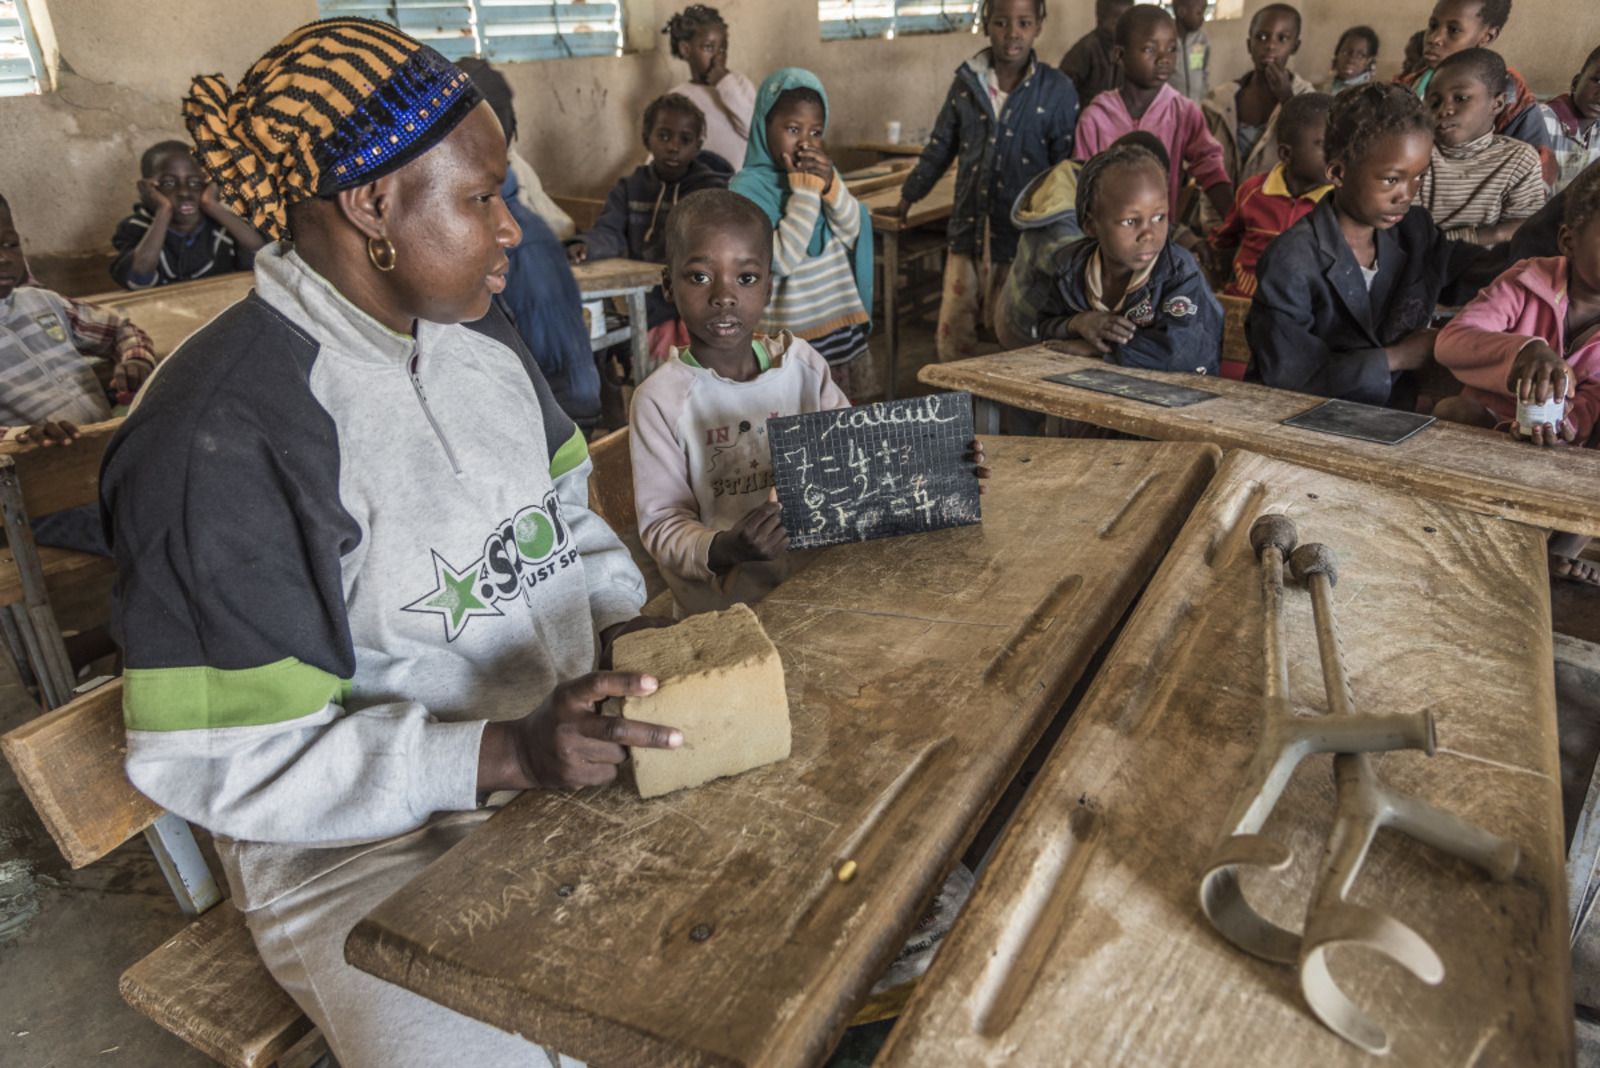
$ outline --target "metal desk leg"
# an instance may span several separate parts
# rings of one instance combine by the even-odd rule
[[[979,434],[990,435],[999,435],[1001,430],[1001,416],[999,404],[989,399],[980,397],[974,397],[974,419],[976,430]]]
[[[222,895],[187,824],[177,816],[168,812],[143,832],[178,901],[181,910],[187,915],[198,916],[221,900]]]
[[[636,289],[628,292],[626,296],[627,307],[630,324],[630,349],[633,380],[636,387],[641,384],[649,371],[648,331],[646,293],[645,289]]]
[[[898,326],[897,291],[899,271],[899,245],[900,233],[896,230],[885,230],[884,235],[884,265],[885,281],[883,294],[884,330],[887,349],[887,375],[884,392],[885,400],[895,399],[898,356]],[[860,398],[852,398],[853,402],[859,403]]]

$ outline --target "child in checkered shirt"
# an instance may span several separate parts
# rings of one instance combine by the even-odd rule
[[[1541,106],[1542,115],[1556,163],[1557,173],[1550,192],[1559,192],[1572,182],[1588,165],[1600,159],[1600,46],[1589,54],[1580,70],[1574,77],[1569,92],[1556,97]]]

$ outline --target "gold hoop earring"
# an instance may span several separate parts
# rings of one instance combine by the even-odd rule
[[[387,238],[381,237],[368,238],[367,251],[371,263],[377,271],[388,272],[394,270],[397,264],[397,252],[394,246]]]

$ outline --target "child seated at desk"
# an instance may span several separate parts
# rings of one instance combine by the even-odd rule
[[[1442,295],[1459,304],[1475,291],[1465,277],[1488,250],[1447,239],[1415,197],[1421,179],[1430,164],[1433,122],[1417,96],[1395,84],[1376,83],[1344,91],[1333,103],[1324,147],[1333,190],[1312,212],[1272,242],[1257,265],[1258,285],[1247,320],[1247,334],[1255,361],[1248,375],[1280,388],[1378,405],[1410,406],[1407,394],[1393,395],[1401,373],[1421,368],[1432,358],[1436,331],[1429,324]]]
[[[1170,241],[1165,169],[1155,154],[1137,145],[1120,145],[1090,160],[1077,177],[1076,212],[1086,238],[1057,252],[1054,262],[1061,314],[1035,324],[1035,337],[1063,340],[1076,355],[1100,355],[1116,365],[1207,374],[1218,373],[1223,314],[1194,256]]]
[[[1007,348],[1025,347],[1037,340],[1035,329],[1041,321],[1066,314],[1055,274],[1054,259],[1058,251],[1084,237],[1077,215],[1077,185],[1084,163],[1067,159],[1029,183],[1017,197],[1010,220],[1019,234],[1017,253],[1000,294],[995,313],[995,330],[1000,343]],[[1112,146],[1135,145],[1145,148],[1157,157],[1164,169],[1169,165],[1163,143],[1151,133],[1137,130],[1116,140]]]
[[[1281,108],[1278,121],[1277,163],[1271,170],[1246,180],[1240,188],[1232,212],[1209,238],[1213,248],[1224,254],[1233,253],[1233,270],[1223,294],[1249,299],[1257,289],[1256,264],[1273,240],[1311,212],[1332,188],[1327,179],[1327,164],[1324,149],[1328,116],[1334,98],[1318,92],[1294,96]]]
[[[1489,285],[1441,331],[1437,341],[1437,359],[1465,385],[1461,395],[1441,400],[1434,408],[1435,416],[1477,426],[1503,428],[1540,446],[1589,443],[1600,418],[1600,167],[1590,167],[1566,191],[1565,217],[1559,233],[1560,256],[1520,261]],[[1577,557],[1587,539],[1559,533],[1551,539],[1551,574],[1600,586],[1600,570]],[[1541,403],[1553,396],[1568,398],[1559,426],[1548,422],[1519,428],[1516,421],[1519,397]]]
[[[936,337],[937,356],[942,363],[975,355],[979,322],[993,324],[999,294],[1016,251],[1018,236],[1010,224],[1011,198],[1039,174],[1071,156],[1079,100],[1070,80],[1058,70],[1037,64],[1033,44],[1044,24],[1044,0],[985,0],[981,15],[990,45],[960,66],[920,159],[906,179],[895,211],[903,223],[912,205],[928,195],[953,162],[957,163],[955,201],[946,232],[949,243]]]
[[[1528,144],[1494,133],[1495,118],[1504,108],[1505,63],[1497,53],[1479,47],[1458,52],[1438,65],[1430,82],[1426,101],[1435,118],[1435,139],[1430,168],[1423,178],[1418,199],[1449,237],[1491,247],[1504,242],[1546,202],[1546,191],[1538,152]]]
[[[681,12],[670,17],[662,32],[668,36],[674,57],[684,60],[690,71],[690,80],[675,87],[672,92],[688,98],[700,108],[706,119],[705,148],[728,165],[730,174],[742,164],[748,147],[750,119],[757,91],[749,78],[728,68],[729,28],[717,8],[702,4],[691,4]]]
[[[704,143],[705,117],[698,107],[682,95],[666,94],[649,103],[643,116],[642,142],[653,158],[616,182],[593,226],[566,245],[570,263],[621,257],[656,263],[665,263],[665,235],[672,211],[681,198],[699,190],[725,187],[729,177],[699,158]],[[647,293],[647,319],[651,360],[665,360],[672,345],[683,343],[682,330],[670,303],[657,287]]]
[[[1487,48],[1498,38],[1509,18],[1512,0],[1437,0],[1428,19],[1420,66],[1408,70],[1397,77],[1397,81],[1425,99],[1440,64],[1454,54],[1472,48]],[[1539,151],[1546,167],[1552,172],[1546,178],[1554,179],[1554,162],[1537,99],[1519,73],[1508,67],[1505,94],[1506,106],[1496,115],[1494,132],[1528,143]]]
[[[775,493],[765,426],[767,418],[844,407],[851,403],[834,383],[826,362],[812,345],[788,332],[769,337],[757,331],[773,288],[773,233],[764,211],[735,192],[707,191],[686,198],[669,223],[666,289],[692,341],[639,386],[632,403],[630,445],[641,539],[672,590],[681,616],[760,599],[788,574],[787,535]]]
[[[751,122],[751,139],[744,165],[729,186],[766,212],[773,230],[772,293],[759,329],[769,336],[786,331],[806,341],[823,356],[841,390],[861,401],[880,391],[869,348],[874,267],[872,232],[868,211],[849,191],[823,147],[823,138],[829,118],[826,92],[814,73],[798,68],[783,68],[768,76],[760,88]]]
[[[100,422],[112,418],[111,404],[88,358],[102,358],[112,362],[111,390],[132,397],[155,366],[150,338],[132,322],[115,312],[71,299],[27,282],[28,273],[8,202],[0,196],[0,432],[4,439],[46,445],[68,445],[79,437],[78,424]],[[42,517],[34,526],[40,544],[107,554],[97,509],[92,506]]]
[[[220,201],[216,187],[200,172],[189,146],[175,140],[152,145],[141,157],[141,177],[137,183],[140,200],[132,214],[119,223],[111,242],[119,254],[110,270],[114,280],[126,289],[148,288],[251,269],[255,254],[265,243],[264,237]]]
[[[1550,139],[1557,172],[1551,188],[1552,193],[1559,192],[1571,183],[1585,167],[1600,159],[1600,47],[1596,47],[1586,58],[1582,67],[1574,77],[1569,90],[1541,105],[1546,131]]]
[[[1130,8],[1116,23],[1116,55],[1123,72],[1123,85],[1115,92],[1103,93],[1084,107],[1076,133],[1074,159],[1086,160],[1108,148],[1117,138],[1136,130],[1150,131],[1163,140],[1171,164],[1169,177],[1169,213],[1177,213],[1179,191],[1187,177],[1196,180],[1220,219],[1231,208],[1234,191],[1225,166],[1222,147],[1211,133],[1200,106],[1181,96],[1170,84],[1178,57],[1177,25],[1165,9],[1144,3]]]

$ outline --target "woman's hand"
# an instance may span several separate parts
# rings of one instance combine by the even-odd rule
[[[617,672],[593,672],[557,686],[543,706],[521,719],[487,724],[479,756],[478,792],[487,793],[502,789],[577,789],[612,782],[627,755],[627,747],[672,749],[683,745],[682,733],[676,729],[599,713],[600,703],[608,698],[650,695],[659,687],[656,679],[643,674]]]

